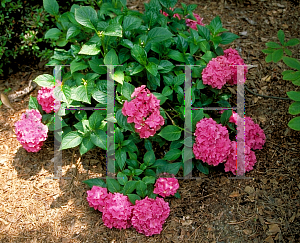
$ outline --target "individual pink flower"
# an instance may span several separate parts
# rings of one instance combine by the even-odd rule
[[[175,195],[176,192],[179,187],[179,184],[177,179],[175,178],[158,178],[154,186],[155,188],[153,192],[163,197],[166,197],[171,195]]]
[[[164,118],[160,114],[160,101],[152,94],[150,92],[146,87],[146,85],[142,85],[142,86],[135,89],[131,96],[134,99],[129,102],[126,100],[122,109],[122,114],[127,117],[127,123],[135,123],[135,131],[140,134],[140,138],[147,138],[150,136],[154,136],[157,130],[159,130],[164,123]]]
[[[263,129],[261,129],[259,125],[254,122],[251,117],[245,116],[245,144],[249,146],[250,148],[255,150],[258,149],[262,149],[262,148],[265,143],[266,137],[264,133]],[[233,122],[233,123],[237,124],[237,120],[239,116],[236,112],[233,111],[233,115],[230,117],[229,122]]]
[[[228,131],[225,127],[220,124],[218,124],[211,118],[205,118],[201,120],[196,124],[196,130],[194,134],[196,136],[194,145],[193,146],[193,151],[195,155],[195,158],[207,163],[211,165],[217,166],[219,163],[223,163],[226,159],[228,155],[230,147],[230,141]]]
[[[133,207],[131,202],[129,201],[128,196],[119,193],[115,193],[113,194],[109,193],[109,195],[105,200],[105,206],[103,207],[103,211],[102,218],[104,225],[110,228],[125,229],[131,227],[131,221],[132,211]]]
[[[230,151],[228,156],[227,161],[224,165],[225,165],[225,172],[231,171],[235,176],[240,170],[237,169],[238,164],[237,159],[237,143],[236,141],[232,141]],[[245,145],[244,153],[245,157],[244,164],[245,165],[240,165],[242,169],[244,167],[244,172],[248,172],[252,170],[256,162],[256,157],[254,151],[252,151],[248,145]]]
[[[202,72],[202,76],[203,84],[207,84],[212,86],[214,88],[221,89],[226,82],[230,80],[232,76],[231,73],[231,69],[227,60],[228,59],[223,56],[219,56],[217,57],[212,59],[203,70]]]
[[[17,137],[17,139],[21,144],[26,151],[31,152],[38,152],[41,148],[43,144],[43,142],[47,139],[48,127],[41,122],[42,117],[39,111],[35,110],[31,109],[33,110],[26,110],[26,112],[21,115],[21,120],[17,121],[15,124],[15,133]]]
[[[237,84],[237,71],[238,69],[236,65],[245,65],[244,61],[240,56],[237,50],[230,48],[225,50],[224,51],[224,57],[226,57],[231,70],[231,79],[228,80],[227,83],[228,84],[232,85]],[[244,68],[244,79],[246,79],[246,75],[248,71],[246,65]]]
[[[40,105],[41,105],[43,110],[47,113],[51,113],[54,109],[54,105],[55,99],[53,95],[53,93],[54,87],[50,88],[46,87],[42,87],[38,92],[38,94],[37,99]]]
[[[146,198],[135,202],[137,203],[133,206],[132,219],[131,218],[132,226],[140,233],[144,233],[146,236],[150,236],[154,234],[160,234],[162,230],[162,226],[169,215],[170,211],[168,202],[165,202],[163,198],[156,197],[156,199],[149,198],[146,195]]]
[[[197,24],[202,26],[206,26],[202,23],[203,19],[204,18],[202,18],[197,14],[193,13],[194,17],[198,20],[196,21],[195,21],[191,19],[186,19],[185,22],[186,20],[186,25],[191,28],[197,30]]]
[[[107,198],[108,195],[107,188],[105,188],[97,186],[93,186],[91,190],[87,191],[88,197],[87,195],[87,200],[89,204],[89,206],[94,208],[96,210],[100,210],[98,211],[103,212],[103,207],[105,206],[105,202]]]

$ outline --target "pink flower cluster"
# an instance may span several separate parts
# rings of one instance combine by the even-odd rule
[[[179,14],[174,14],[173,16],[174,18],[177,17],[180,21],[181,18]],[[162,11],[161,9],[160,12],[161,13],[165,16],[169,16],[168,15],[167,13]],[[173,8],[168,8],[173,11],[175,9]]]
[[[31,109],[33,110],[26,110],[26,112],[21,115],[21,120],[17,121],[15,124],[15,133],[17,137],[18,142],[19,141],[26,151],[31,152],[38,152],[43,144],[43,142],[47,139],[48,127],[41,122],[42,117],[39,111],[37,110]]]
[[[250,148],[254,150],[258,149],[262,149],[262,148],[265,143],[266,136],[265,136],[264,132],[260,127],[260,126],[253,121],[251,117],[247,117],[246,115],[245,120],[245,144],[249,146]],[[238,114],[237,113],[233,111],[233,115],[230,117],[229,122],[233,122],[233,123],[237,124],[237,119],[240,118]]]
[[[246,65],[236,50],[230,48],[224,51],[224,55],[212,59],[203,70],[202,73],[203,84],[207,84],[212,86],[214,88],[221,89],[225,83],[232,85],[237,84],[237,65]],[[244,67],[244,79],[246,79],[247,67]]]
[[[202,26],[206,26],[202,23],[203,19],[204,18],[202,18],[197,14],[193,13],[193,14],[197,20],[198,21],[196,21],[189,19],[184,20],[186,21],[186,25],[191,28],[197,30],[197,24]]]
[[[211,118],[205,118],[201,120],[196,124],[196,130],[194,135],[196,136],[195,142],[193,146],[193,151],[195,155],[195,158],[207,163],[207,164],[216,166],[220,163],[224,162],[227,158],[229,152],[230,146],[230,142],[228,131],[225,127],[220,124],[218,124]]]
[[[245,65],[244,61],[243,60],[240,56],[237,50],[230,48],[225,50],[224,51],[224,55],[227,59],[228,62],[230,66],[231,72],[231,79],[226,82],[231,85],[237,84],[237,66],[235,65]],[[244,80],[246,80],[246,75],[248,71],[247,67],[244,67]]]
[[[158,178],[154,186],[155,188],[153,192],[163,197],[168,197],[166,196],[174,195],[179,187],[179,184],[177,179],[175,178]]]
[[[38,92],[38,93],[37,99],[39,103],[41,105],[43,110],[47,113],[51,113],[54,109],[54,105],[55,99],[53,95],[53,91],[55,87],[50,88],[46,87],[42,87]]]
[[[231,171],[234,175],[236,175],[238,171],[237,170],[237,143],[236,141],[232,141],[230,151],[227,160],[225,164],[225,172]],[[254,151],[252,151],[248,145],[245,145],[244,153],[245,157],[245,165],[244,163],[245,172],[248,172],[252,170],[256,162],[256,157]]]
[[[149,236],[155,234],[159,234],[162,230],[162,226],[169,215],[170,211],[168,202],[165,202],[164,199],[157,197],[156,199],[148,198],[148,195],[145,199],[137,201],[133,209],[132,224],[135,229],[140,233],[146,234],[144,235]]]
[[[212,59],[203,70],[202,73],[203,84],[207,84],[212,86],[214,88],[221,89],[225,83],[231,79],[231,69],[228,62],[226,57],[222,56],[218,56],[218,57]]]
[[[150,236],[154,234],[159,234],[162,230],[162,226],[169,215],[170,211],[169,204],[161,198],[152,199],[147,197],[144,199],[136,201],[136,205],[132,205],[127,196],[119,193],[107,193],[107,189],[97,186],[93,186],[91,190],[86,192],[88,193],[87,200],[90,206],[102,212],[102,218],[104,225],[110,228],[126,229],[132,226],[139,232],[145,234],[146,236]]]
[[[152,94],[150,92],[146,87],[146,85],[142,85],[141,87],[135,88],[134,92],[132,93],[131,98],[137,97],[129,102],[126,100],[122,109],[122,113],[124,116],[128,116],[127,121],[129,123],[135,122],[135,131],[140,134],[140,138],[147,138],[154,135],[158,129],[159,130],[164,123],[164,118],[160,114],[160,104],[159,106],[160,101]]]

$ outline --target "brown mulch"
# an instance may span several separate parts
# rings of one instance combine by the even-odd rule
[[[132,228],[125,230],[110,229],[103,225],[100,212],[96,212],[90,209],[86,200],[86,191],[88,187],[81,182],[89,178],[106,176],[106,162],[105,151],[98,148],[80,157],[78,149],[63,150],[63,176],[72,178],[67,180],[55,180],[46,178],[53,176],[53,137],[49,137],[39,153],[27,153],[17,141],[13,131],[15,123],[28,106],[29,94],[24,100],[13,103],[17,113],[0,106],[0,192],[0,242],[161,242],[299,242],[300,214],[300,186],[299,173],[300,153],[299,132],[289,129],[287,123],[293,116],[287,113],[291,101],[261,98],[245,92],[246,115],[251,117],[265,132],[267,139],[262,150],[256,151],[257,162],[253,170],[245,175],[250,179],[231,179],[232,174],[222,172],[222,168],[218,168],[206,176],[194,170],[193,176],[202,177],[196,180],[179,180],[181,199],[173,197],[167,198],[171,211],[161,234],[148,237],[138,233]],[[247,86],[255,92],[264,95],[286,97],[286,91],[300,89],[287,81],[282,80],[281,72],[287,68],[284,64],[266,64],[264,60],[265,56],[261,51],[267,41],[277,41],[277,30],[284,29],[287,39],[299,38],[299,6],[294,6],[288,1],[267,1],[251,0],[239,5],[222,1],[185,1],[187,4],[198,3],[197,13],[204,18],[204,23],[209,23],[217,14],[221,17],[224,27],[237,34],[241,32],[245,34],[232,45],[224,48],[234,47],[240,50],[246,64],[258,65],[249,71],[247,78]],[[19,73],[13,74],[6,80],[0,81],[0,90],[11,87],[13,92],[27,86],[28,80],[46,72],[51,73],[51,69],[42,66],[24,67]],[[127,1],[134,9],[143,10],[142,2]],[[299,45],[293,48],[294,57],[300,59]],[[37,89],[30,94],[36,97]]]

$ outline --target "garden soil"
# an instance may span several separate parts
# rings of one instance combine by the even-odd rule
[[[193,175],[199,179],[179,180],[181,199],[173,197],[167,198],[171,211],[160,235],[147,237],[132,228],[126,230],[110,229],[103,224],[100,212],[91,210],[86,200],[88,187],[81,181],[91,178],[105,176],[106,170],[106,161],[105,152],[99,148],[80,156],[78,148],[63,151],[63,176],[71,178],[62,180],[46,179],[53,176],[53,136],[48,138],[41,150],[37,153],[27,153],[18,142],[13,131],[15,123],[28,106],[29,94],[21,101],[16,101],[12,105],[16,108],[16,112],[1,106],[0,115],[0,242],[61,242],[65,243],[78,242],[140,243],[147,242],[300,242],[300,183],[299,176],[300,154],[299,132],[290,129],[287,125],[292,116],[287,113],[291,101],[258,97],[245,90],[245,99],[246,115],[251,117],[266,133],[266,142],[262,150],[255,151],[257,162],[253,170],[246,174],[247,179],[236,179],[232,174],[223,172],[221,168],[217,168],[207,176],[193,170]],[[255,93],[271,96],[287,97],[286,92],[300,89],[289,82],[282,80],[281,72],[288,68],[282,63],[268,64],[264,62],[265,55],[261,51],[269,41],[277,41],[277,30],[282,29],[288,38],[299,38],[300,8],[287,1],[270,1],[254,0],[235,3],[220,1],[182,1],[187,4],[198,3],[197,13],[204,18],[203,22],[207,24],[218,14],[221,18],[224,27],[242,37],[224,48],[232,47],[239,50],[246,64],[258,65],[248,71],[246,86]],[[52,73],[51,69],[45,67],[45,62],[35,66],[20,60],[20,72],[11,74],[7,79],[0,81],[0,90],[11,88],[11,94],[28,86],[28,81],[43,73]],[[127,1],[132,9],[143,10],[143,2]],[[160,148],[156,145],[155,149],[157,157],[163,157],[167,147]],[[299,45],[293,48],[293,57],[300,59]],[[37,96],[37,88],[30,95]]]

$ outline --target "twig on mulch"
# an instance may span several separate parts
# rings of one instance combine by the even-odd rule
[[[20,91],[15,92],[15,93],[8,96],[8,97],[11,101],[15,101],[19,98],[23,96],[28,94],[29,93],[38,86],[37,85],[35,82],[31,82],[34,80],[30,79],[32,80],[29,80],[29,83],[27,87]],[[31,74],[29,78],[30,78],[32,74]]]
[[[234,225],[243,223],[253,218],[256,214],[253,215],[249,218],[242,221],[236,222],[230,222],[226,224]]]

